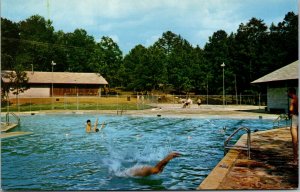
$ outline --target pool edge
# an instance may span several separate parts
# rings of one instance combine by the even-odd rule
[[[228,152],[222,159],[209,174],[202,182],[197,188],[197,190],[211,190],[218,189],[218,188],[232,167],[234,163],[237,159],[240,153],[240,151],[233,149],[232,149],[228,151]],[[237,141],[236,145],[241,145],[246,141],[244,141],[246,138],[246,134],[245,134],[240,137],[241,138]]]
[[[247,188],[238,183],[228,183],[231,173],[236,166],[235,162],[242,160],[238,157],[244,152],[231,149],[223,158],[209,174],[196,189],[199,190],[222,190],[226,189],[227,190],[232,189],[230,190],[245,189],[285,189],[293,189],[296,187],[287,181],[283,181],[279,186],[272,186],[262,185],[260,186],[252,185],[254,181],[250,180],[246,181],[249,185],[247,186],[255,186],[253,187]],[[280,139],[285,142],[291,143],[291,139],[289,127],[282,128],[272,129],[269,130],[256,132],[251,134],[251,138],[257,138],[264,139],[257,142],[256,145],[261,145],[259,146],[263,147],[267,144],[264,143],[266,135],[270,136],[272,140],[276,140],[275,136],[276,137],[281,137]],[[246,141],[246,133],[237,142],[238,145],[244,144]],[[288,164],[291,154],[287,157],[285,157],[285,166],[291,166]],[[273,145],[271,148],[277,151],[279,150],[278,147]],[[255,161],[255,159],[249,159],[251,160],[243,159],[246,161]],[[257,178],[264,177],[261,175],[256,175]],[[269,160],[270,159],[275,157],[268,156]],[[265,163],[266,167],[269,166]],[[292,151],[292,149],[289,150]]]

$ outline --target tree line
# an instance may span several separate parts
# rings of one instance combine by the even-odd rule
[[[55,71],[82,72],[93,72],[100,73],[109,83],[110,87],[122,87],[127,90],[138,91],[149,91],[158,90],[166,92],[181,93],[195,92],[197,94],[222,94],[223,84],[223,69],[220,64],[225,63],[224,71],[226,94],[235,94],[236,92],[244,94],[253,93],[262,91],[259,86],[250,85],[252,81],[298,59],[298,15],[292,12],[285,14],[284,20],[276,24],[272,23],[269,27],[260,19],[252,18],[246,23],[241,23],[237,31],[228,34],[223,30],[219,30],[213,33],[203,48],[192,45],[180,35],[169,31],[164,32],[160,38],[150,46],[137,45],[124,56],[117,43],[109,37],[105,36],[98,42],[83,29],[77,29],[72,32],[66,33],[61,30],[55,31],[51,21],[38,15],[34,15],[25,20],[16,23],[5,18],[1,18],[1,60],[2,70],[24,70],[51,71],[51,61],[56,61]]]

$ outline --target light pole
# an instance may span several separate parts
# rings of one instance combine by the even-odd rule
[[[237,90],[237,85],[236,78],[236,74],[234,75],[235,77],[235,85],[236,99],[236,105],[238,105],[238,101]]]
[[[34,74],[33,69],[33,64],[31,64],[31,68],[32,72],[30,73]]]
[[[54,96],[53,89],[53,69],[56,64],[53,60],[51,63],[52,67],[52,88],[51,92],[52,102],[52,111],[53,109],[53,94]]]
[[[208,74],[207,76],[207,106],[208,104]]]
[[[78,110],[78,85],[76,80],[74,80],[75,82],[76,96],[77,112]]]
[[[221,66],[223,69],[223,106],[225,106],[225,91],[224,78],[224,68],[225,66],[224,61],[221,65]]]

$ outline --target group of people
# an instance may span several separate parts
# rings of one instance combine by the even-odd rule
[[[183,100],[183,108],[190,107],[192,104],[192,100],[189,98],[185,100]]]
[[[291,87],[288,91],[288,96],[291,100],[289,108],[289,115],[291,119],[291,125],[290,129],[292,138],[293,148],[293,163],[297,165],[298,165],[298,98],[296,94],[296,89]],[[130,174],[133,176],[148,176],[154,174],[158,174],[162,172],[164,168],[168,163],[168,162],[174,158],[178,157],[182,154],[176,152],[172,152],[165,157],[165,158],[160,161],[154,166],[145,166],[137,168],[130,170]],[[86,132],[91,132],[91,121],[87,119]],[[97,128],[98,124],[98,119],[97,117],[93,130],[94,132],[98,132],[100,130]],[[103,122],[101,128],[102,130],[105,126],[105,122]],[[201,105],[201,100],[196,102],[199,104],[197,105]]]
[[[192,99],[188,98],[189,99],[181,99],[181,101],[183,104],[183,108],[185,108],[190,107],[193,103]],[[200,107],[201,103],[201,99],[199,98],[198,97],[197,102],[198,107]]]
[[[130,174],[133,176],[148,176],[154,174],[158,174],[162,172],[164,168],[168,163],[171,160],[176,157],[179,157],[180,155],[180,154],[176,152],[172,152],[165,157],[165,158],[160,161],[154,166],[145,166],[137,168],[130,170]],[[91,120],[88,119],[86,123],[86,132],[89,133],[92,131],[95,132],[99,132],[99,129],[97,128],[98,124],[98,118],[97,118],[94,125],[93,130]],[[101,126],[101,131],[105,126],[105,122],[103,122]]]

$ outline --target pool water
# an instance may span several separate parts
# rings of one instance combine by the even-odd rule
[[[272,129],[272,120],[260,119],[208,119],[149,117],[97,115],[61,114],[59,115],[43,115],[21,116],[21,126],[15,131],[30,131],[34,134],[18,137],[3,139],[1,156],[2,166],[2,189],[7,190],[194,190],[205,178],[223,157],[223,148],[224,140],[236,129],[242,126],[250,127],[251,131]],[[144,177],[133,177],[126,174],[130,168],[142,165],[154,165],[172,151],[182,152],[182,156],[171,160],[161,174]],[[85,133],[85,123],[87,119],[91,119],[92,125],[98,116],[100,124],[104,120],[108,125],[98,133]],[[243,132],[233,139],[237,140]]]

